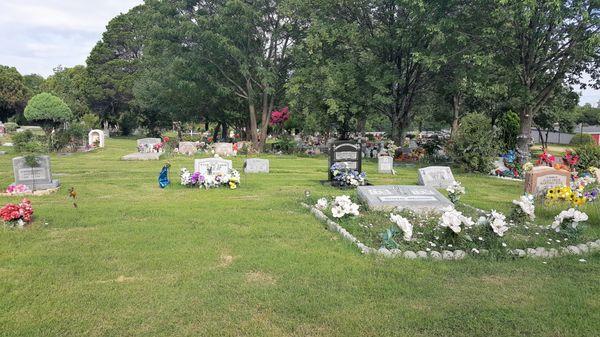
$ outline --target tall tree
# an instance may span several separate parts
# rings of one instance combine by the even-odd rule
[[[521,128],[517,147],[523,157],[528,157],[532,123],[535,117],[563,84],[578,84],[584,71],[590,73],[594,79],[599,79],[600,39],[598,35],[600,28],[600,8],[597,0],[498,0],[493,15],[495,28],[488,31],[489,44],[498,48],[498,59],[513,73],[510,82],[513,96],[519,98],[518,107],[520,112]]]
[[[43,92],[41,88],[45,80],[43,76],[36,74],[30,74],[28,75],[24,75],[23,78],[25,86],[29,89],[31,95],[35,95],[40,93]]]
[[[10,117],[22,114],[23,110],[30,95],[29,91],[25,85],[22,75],[13,67],[4,66],[0,65],[0,119],[5,121]]]
[[[39,88],[41,92],[47,92],[59,97],[65,102],[76,117],[80,117],[91,112],[88,102],[88,86],[89,82],[88,75],[85,66],[80,65],[70,68],[60,66],[54,69],[54,74],[50,76],[41,84]]]
[[[92,109],[100,115],[102,121],[116,122],[123,113],[130,111],[133,98],[133,87],[136,80],[141,71],[140,66],[147,34],[149,28],[148,23],[149,18],[146,14],[146,4],[135,7],[128,12],[120,15],[110,21],[101,39],[92,50],[87,60],[87,69],[90,81],[90,86],[88,94]]]
[[[179,43],[187,49],[186,55],[200,60],[209,73],[209,77],[218,90],[227,91],[243,99],[246,103],[248,119],[248,131],[254,147],[258,151],[262,150],[266,142],[270,115],[274,108],[283,103],[283,86],[289,75],[289,50],[296,39],[296,31],[295,22],[288,17],[284,1],[276,0],[261,0],[253,1],[227,0],[210,2],[200,1],[187,1],[153,2],[154,6],[177,20],[177,25],[169,28],[181,31]]]

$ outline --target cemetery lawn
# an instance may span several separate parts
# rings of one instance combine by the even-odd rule
[[[265,156],[271,160],[271,175],[243,175],[240,190],[189,190],[178,185],[178,172],[181,167],[194,168],[191,157],[171,157],[173,186],[160,191],[156,179],[164,161],[144,162],[122,162],[120,157],[136,150],[134,139],[107,139],[107,148],[93,153],[52,157],[52,170],[63,186],[57,194],[32,198],[36,220],[28,230],[0,230],[0,336],[523,336],[597,336],[600,328],[600,253],[582,257],[570,256],[546,261],[529,259],[496,261],[474,259],[446,262],[363,257],[356,248],[329,231],[300,205],[306,189],[316,196],[350,193],[354,197],[354,191],[338,191],[318,183],[326,177],[326,157]],[[483,209],[509,210],[511,201],[522,193],[521,183],[455,172],[455,176],[468,189],[463,201]],[[396,176],[376,174],[376,163],[367,161],[366,170],[373,184],[416,184],[416,167],[400,168]],[[0,157],[0,187],[13,183],[11,153]],[[78,208],[74,208],[66,194],[70,186],[78,191]],[[234,159],[234,167],[241,170],[243,157]],[[3,197],[2,204],[19,199]],[[600,227],[597,215],[592,226]]]

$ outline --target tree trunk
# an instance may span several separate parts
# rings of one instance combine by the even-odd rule
[[[453,94],[453,118],[452,125],[451,136],[454,136],[458,130],[460,117],[461,102],[461,98],[459,94],[455,94],[454,96]]]
[[[218,123],[214,130],[213,135],[213,142],[217,142],[218,138],[219,130],[221,126],[221,125],[222,124]]]
[[[531,137],[531,128],[532,124],[533,116],[531,112],[531,107],[528,105],[523,108],[520,114],[520,133],[517,139],[517,149],[521,158],[522,162],[528,161],[530,157],[529,145]]]
[[[227,123],[223,122],[221,124],[222,132],[220,133],[222,133],[221,137],[222,141],[227,141],[229,137],[228,134],[228,127]]]

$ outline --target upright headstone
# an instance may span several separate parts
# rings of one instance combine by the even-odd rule
[[[151,152],[155,152],[154,147],[155,149],[155,145],[162,143],[162,140],[159,138],[142,138],[144,139],[139,139],[137,140],[138,150],[140,152],[146,153]]]
[[[566,186],[570,183],[571,173],[565,170],[560,170],[546,166],[536,166],[531,171],[526,173],[525,178],[525,192],[530,194],[537,195],[544,193],[550,188]]]
[[[0,136],[3,136],[5,133],[5,128],[4,124],[0,121]]]
[[[329,168],[335,163],[344,163],[347,168],[361,172],[362,172],[362,144],[359,142],[351,140],[345,141],[336,141],[331,143],[329,154]],[[329,181],[333,180],[333,176],[331,170],[328,169],[329,173]]]
[[[178,147],[179,151],[179,153],[187,155],[193,155],[197,153],[197,143],[195,142],[180,142]]]
[[[453,207],[452,203],[434,188],[427,186],[410,186],[387,185],[383,186],[358,186],[357,191],[359,199],[366,203],[369,209],[382,211],[399,210],[409,210],[419,214],[435,212],[442,212],[444,208]]]
[[[37,156],[37,166],[32,167],[27,164],[25,157],[19,157],[13,158],[13,168],[15,180],[15,184],[20,185],[18,184],[26,185],[31,191],[52,189],[60,186],[59,180],[52,180],[50,157],[46,156]]]
[[[378,159],[378,172],[381,173],[385,174],[389,174],[393,173],[393,158],[390,156],[379,156]]]
[[[270,165],[269,160],[265,159],[254,158],[250,158],[245,161],[244,166],[244,172],[247,173],[269,173],[270,167]]]
[[[232,160],[226,160],[219,158],[206,158],[204,159],[196,159],[194,163],[194,171],[199,172],[203,175],[227,174],[232,167]]]
[[[233,143],[216,143],[215,142],[214,147],[215,154],[217,154],[220,156],[225,157],[234,155]]]
[[[96,146],[100,148],[104,148],[105,144],[105,134],[103,130],[102,130],[94,129],[96,130],[91,130],[88,135],[88,145],[91,146]]]
[[[440,166],[429,166],[431,167],[422,168],[418,170],[418,181],[419,185],[429,186],[435,188],[446,188],[452,185],[455,181],[450,167]]]

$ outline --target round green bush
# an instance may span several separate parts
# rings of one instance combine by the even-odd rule
[[[30,99],[24,111],[25,118],[29,121],[36,121],[50,126],[71,120],[73,116],[72,112],[65,102],[60,98],[48,93],[43,93],[36,95]]]
[[[583,144],[585,145],[580,145],[575,148],[576,154],[580,157],[579,161],[577,165],[578,170],[583,171],[589,169],[589,167],[600,167],[600,146],[593,144]]]
[[[594,144],[595,142],[593,138],[590,134],[584,134],[581,133],[573,135],[575,136],[570,140],[570,145],[579,145],[590,144]]]
[[[491,126],[491,122],[490,118],[483,114],[472,113],[474,114],[469,114],[462,118],[459,128],[453,137],[448,147],[450,156],[456,164],[470,172],[479,172],[488,173],[492,168],[494,159],[497,155],[499,148],[499,142],[495,131]]]

